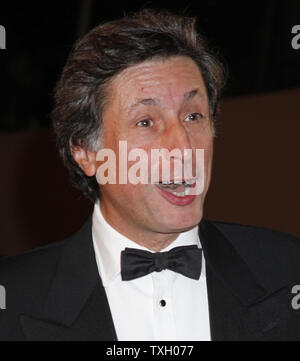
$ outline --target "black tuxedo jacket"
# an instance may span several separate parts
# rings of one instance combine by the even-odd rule
[[[292,298],[296,296],[292,291],[293,286],[300,284],[300,240],[289,235],[260,228],[202,220],[199,226],[200,237],[206,261],[206,270],[212,340],[300,340],[300,311],[292,307]],[[6,309],[0,309],[0,340],[117,340],[111,314],[103,285],[99,276],[93,248],[90,217],[81,230],[69,239],[12,257],[0,260],[0,285],[4,286],[6,291]]]

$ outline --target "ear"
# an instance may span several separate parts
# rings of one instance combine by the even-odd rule
[[[73,157],[75,161],[87,176],[94,176],[96,173],[97,168],[96,165],[96,153],[95,151],[87,150],[83,148],[80,146],[74,146],[71,141],[69,143],[71,152]]]

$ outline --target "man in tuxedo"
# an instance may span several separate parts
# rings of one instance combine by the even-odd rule
[[[60,154],[69,170],[72,182],[94,203],[94,211],[78,233],[68,239],[3,260],[0,265],[0,283],[6,289],[6,309],[0,311],[0,338],[10,340],[290,340],[300,339],[300,317],[296,301],[295,286],[300,284],[300,241],[292,236],[260,228],[210,221],[203,218],[203,205],[210,181],[213,153],[214,126],[220,94],[225,79],[222,65],[207,48],[201,36],[196,33],[194,19],[177,16],[164,12],[145,10],[121,19],[103,24],[93,29],[77,43],[68,59],[56,89],[53,122]],[[159,178],[157,182],[121,182],[120,178],[133,161],[120,156],[120,141],[125,141],[129,151],[141,148],[149,157],[153,149],[179,150],[182,154],[191,149],[190,158],[180,158],[177,152],[170,155],[171,179]],[[107,158],[98,155],[101,149],[111,150],[106,155],[116,157],[116,182],[105,181],[110,170],[103,171]],[[193,192],[198,184],[196,149],[203,149],[201,192]],[[190,162],[194,174],[189,177],[175,175],[178,162]]]

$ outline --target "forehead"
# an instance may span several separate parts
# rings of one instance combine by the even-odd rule
[[[142,99],[157,99],[158,102],[173,102],[181,101],[183,95],[197,88],[199,94],[203,99],[207,100],[207,96],[205,84],[201,73],[196,63],[190,58],[181,56],[165,59],[153,59],[128,68],[117,75],[112,81],[110,85],[110,101],[117,105],[127,108],[134,103]]]

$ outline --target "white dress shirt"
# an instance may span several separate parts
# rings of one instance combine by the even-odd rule
[[[202,255],[202,268],[199,280],[192,279],[170,270],[164,270],[160,272],[154,272],[145,276],[129,281],[122,281],[120,271],[120,253],[127,247],[152,251],[134,242],[121,234],[108,224],[101,213],[100,202],[95,202],[92,223],[92,229],[93,241],[99,273],[106,292],[118,340],[123,341],[188,341],[211,340],[210,331],[208,303],[204,258]],[[186,232],[181,233],[169,246],[162,250],[167,251],[177,246],[196,245],[201,248],[198,232],[198,225],[196,227]]]

